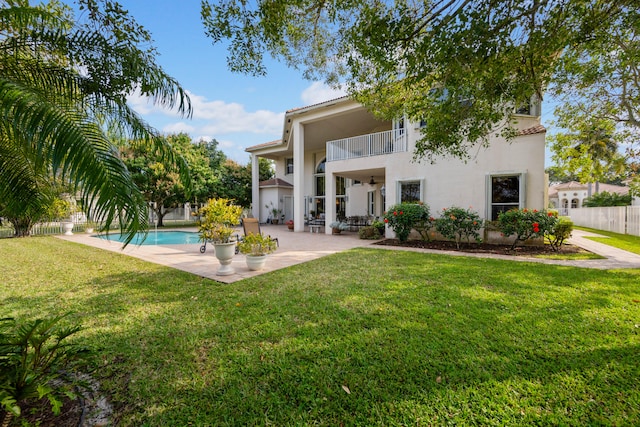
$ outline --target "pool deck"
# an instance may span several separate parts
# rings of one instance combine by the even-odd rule
[[[200,244],[155,246],[151,245],[143,246],[130,245],[123,250],[121,243],[93,237],[87,234],[77,233],[72,236],[58,236],[62,239],[132,256],[150,262],[174,268],[224,283],[229,283],[316,259],[331,254],[357,247],[371,246],[375,241],[359,239],[357,233],[343,233],[338,235],[304,232],[291,232],[284,226],[263,225],[262,232],[278,239],[280,245],[277,251],[270,255],[264,269],[260,271],[251,271],[247,268],[244,254],[235,255],[231,264],[236,273],[228,276],[219,276],[215,274],[220,264],[214,256],[213,246],[208,243],[206,253],[200,254]],[[399,250],[444,254],[456,256],[485,257],[517,261],[533,262],[545,264],[601,269],[640,268],[640,255],[634,254],[584,238],[594,234],[575,230],[569,243],[580,246],[605,258],[594,260],[554,260],[503,255],[479,254],[386,246],[373,246],[378,249]],[[181,228],[180,231],[196,231],[196,228]]]
[[[121,242],[111,241],[94,237],[88,234],[76,233],[72,236],[58,236],[62,239],[132,256],[150,262],[163,265],[185,271],[224,283],[230,283],[322,257],[327,255],[357,247],[369,246],[374,241],[358,239],[357,233],[344,233],[340,235],[328,235],[321,233],[293,233],[285,226],[261,225],[262,233],[279,239],[279,248],[269,256],[263,271],[250,271],[246,265],[245,256],[241,254],[235,255],[231,265],[237,273],[226,276],[215,275],[220,263],[215,257],[212,243],[207,245],[207,251],[203,254],[199,252],[201,244],[171,245],[155,246],[157,245],[127,246],[123,251]],[[196,231],[196,228],[188,228],[172,229],[168,228],[162,231]],[[242,235],[242,230],[238,229],[238,234]]]

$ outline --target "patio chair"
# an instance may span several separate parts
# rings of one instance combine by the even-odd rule
[[[250,233],[255,234],[262,234],[259,222],[257,218],[242,218],[242,223],[245,237]],[[274,238],[269,235],[268,237],[275,241],[277,246],[279,247],[279,243],[277,238]]]

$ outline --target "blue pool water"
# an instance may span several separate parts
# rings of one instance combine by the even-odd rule
[[[135,245],[163,245],[186,244],[193,244],[200,243],[199,234],[195,232],[177,231],[149,231],[145,240],[143,242],[144,233],[138,233],[131,243]],[[93,236],[111,241],[124,242],[125,238],[125,235],[118,233],[110,233],[107,235],[103,235]]]

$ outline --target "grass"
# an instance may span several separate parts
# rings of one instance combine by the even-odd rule
[[[633,425],[640,417],[640,270],[605,271],[518,262],[360,248],[228,285],[123,256],[46,237],[0,240],[4,282],[0,289],[0,317],[32,318],[71,311],[84,328],[78,338],[98,351],[95,374],[117,410],[116,422],[121,426],[228,425],[326,426],[475,425]]]
[[[629,235],[594,229],[583,227],[575,227],[578,229],[598,234],[606,237],[585,237],[588,239],[631,252],[640,255],[640,236]]]
[[[534,258],[546,259],[557,260],[582,260],[601,259],[605,259],[606,257],[593,253],[586,251],[581,251],[574,253],[561,253],[559,254],[553,253],[541,255],[533,255]]]

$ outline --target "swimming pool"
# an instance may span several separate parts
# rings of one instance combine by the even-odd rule
[[[199,235],[197,232],[177,231],[149,231],[145,240],[143,242],[144,233],[137,233],[136,237],[130,242],[135,245],[164,245],[187,244],[195,244],[200,243]],[[124,242],[126,236],[120,233],[109,233],[107,236],[106,234],[93,236],[94,237],[100,238],[111,241]]]

